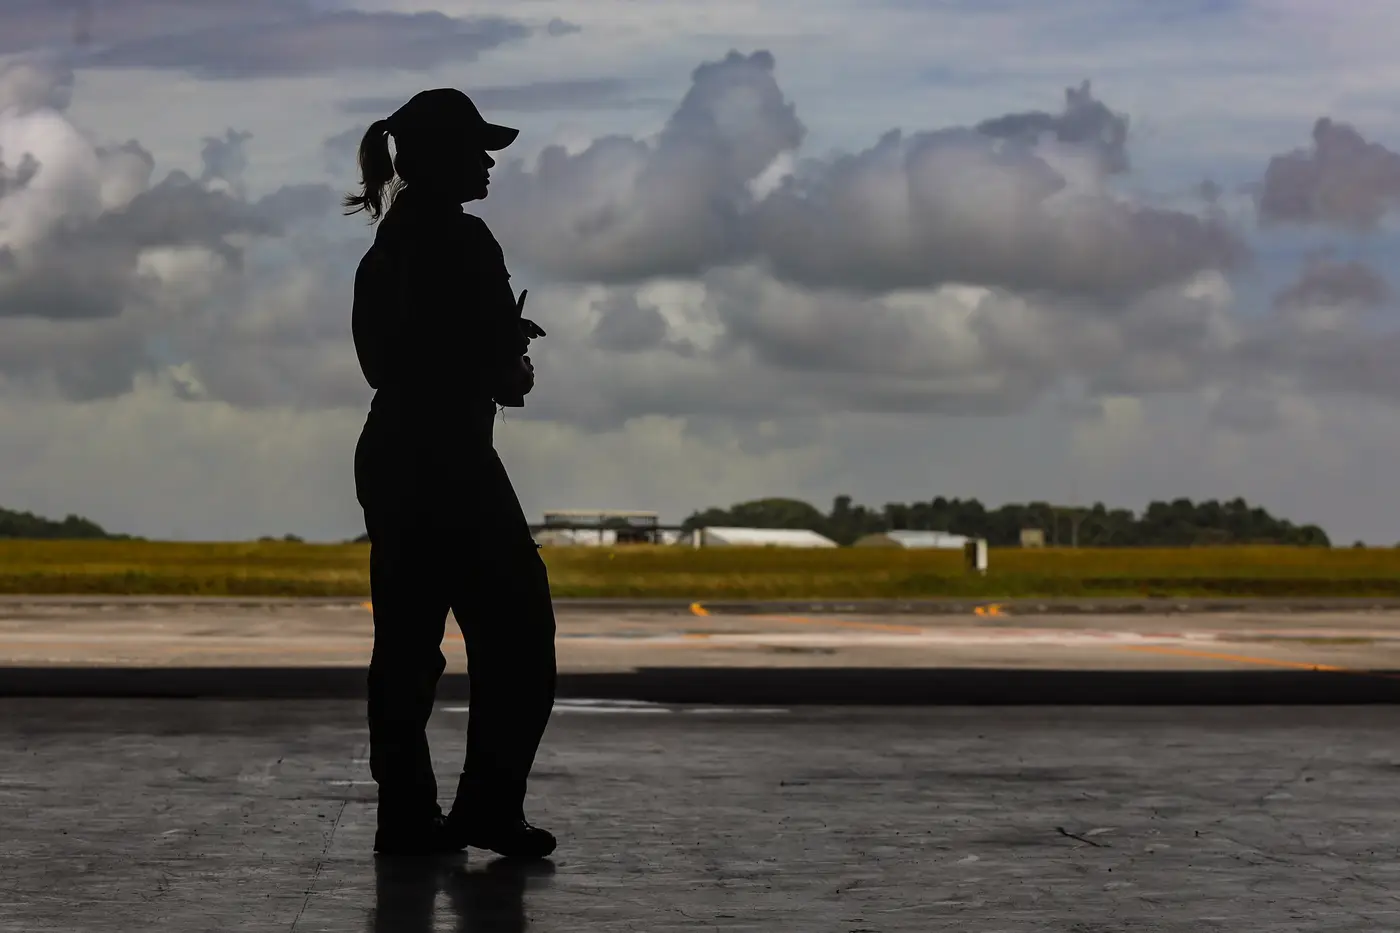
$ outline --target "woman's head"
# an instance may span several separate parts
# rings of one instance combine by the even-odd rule
[[[421,92],[387,119],[374,122],[359,143],[362,193],[345,196],[347,215],[364,210],[376,222],[401,188],[408,186],[415,189],[430,190],[461,203],[486,197],[490,168],[496,164],[488,152],[505,148],[519,135],[516,129],[487,123],[467,96],[455,89],[445,88]],[[391,157],[388,138],[393,135],[396,152]]]

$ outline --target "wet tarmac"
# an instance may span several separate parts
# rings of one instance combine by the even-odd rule
[[[514,865],[478,851],[450,860],[376,860],[370,852],[374,821],[362,704],[353,701],[101,700],[0,700],[0,931],[396,931],[836,931],[840,933],[1192,931],[1389,931],[1400,928],[1400,808],[1395,805],[1400,709],[1384,707],[1180,709],[1020,708],[675,708],[636,703],[561,702],[544,741],[532,783],[530,818],[561,836],[550,862]],[[464,746],[466,710],[448,701],[435,712],[431,736],[441,781],[451,783]]]

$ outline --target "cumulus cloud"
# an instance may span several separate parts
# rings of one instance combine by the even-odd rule
[[[1229,357],[1236,380],[1260,383],[1283,378],[1300,391],[1312,394],[1332,394],[1394,401],[1400,398],[1400,374],[1393,362],[1400,352],[1400,332],[1374,332],[1353,322],[1331,320],[1321,327],[1312,321],[1285,318],[1257,329],[1239,342]]]
[[[1242,332],[1231,308],[1232,295],[1220,277],[1207,272],[1193,282],[1150,292],[1111,314],[1071,301],[1050,301],[982,287],[948,286],[871,296],[835,289],[813,289],[779,281],[757,264],[712,271],[696,281],[608,287],[585,300],[569,301],[567,287],[543,290],[536,314],[552,325],[551,335],[531,348],[541,379],[531,414],[604,431],[648,414],[728,420],[740,424],[846,413],[1004,415],[1025,410],[1061,386],[1076,385],[1089,394],[1086,411],[1096,396],[1189,391],[1230,376],[1229,359]]]
[[[1248,260],[1248,248],[1224,220],[1134,202],[1113,193],[1107,179],[1126,170],[1127,119],[1094,98],[1087,84],[1068,90],[1062,113],[1020,113],[985,121],[976,128],[957,127],[907,134],[894,130],[855,155],[795,160],[792,172],[770,172],[800,146],[806,130],[777,83],[770,53],[734,54],[696,69],[690,91],[656,141],[609,136],[573,155],[558,147],[546,148],[532,169],[513,161],[498,170],[488,211],[512,252],[538,271],[560,278],[619,282],[700,273],[719,266],[758,261],[792,283],[870,292],[962,283],[1110,299],[1129,297],[1212,270],[1232,270]]]
[[[1325,391],[1389,393],[1391,382],[1363,364],[1386,346],[1339,322],[1301,350],[1305,322],[1281,313],[1259,321],[1238,313],[1227,273],[1248,258],[1243,242],[1217,218],[1143,204],[1115,193],[1110,182],[1128,169],[1128,119],[1094,98],[1087,84],[1067,90],[1061,113],[1022,112],[964,127],[888,135],[856,154],[812,159],[797,156],[807,130],[776,80],[772,55],[733,53],[695,69],[689,90],[656,138],[603,137],[580,151],[548,148],[532,166],[506,161],[482,206],[550,337],[531,348],[542,378],[527,413],[602,431],[650,415],[757,423],[841,412],[1005,414],[1024,410],[1068,383],[1082,387],[1086,412],[1100,399],[1223,387],[1218,424],[1263,430],[1261,399],[1278,378]],[[50,105],[66,77],[61,68],[39,81],[33,68],[21,78],[0,72],[15,104],[0,121],[0,247],[0,314],[10,314],[0,369],[80,395],[120,392],[137,371],[178,361],[165,377],[184,398],[221,400],[243,408],[356,406],[368,397],[347,338],[350,283],[364,240],[331,241],[303,231],[292,241],[278,234],[332,209],[335,193],[323,185],[290,185],[257,198],[244,190],[252,139],[235,128],[204,140],[197,178],[175,172],[155,181],[151,158],[136,142],[96,148]],[[1385,283],[1355,264],[1319,263],[1278,296],[1278,307],[1377,300]],[[264,241],[283,254],[269,266],[248,267]]]
[[[1232,270],[1245,262],[1249,251],[1239,237],[1219,220],[1132,203],[1112,194],[1095,180],[1078,188],[1042,154],[1030,148],[1007,149],[976,131],[956,129],[906,135],[893,130],[869,150],[828,163],[812,163],[777,189],[756,211],[754,236],[778,275],[796,282],[877,291],[957,282],[1118,300],[1210,270]]]
[[[154,160],[135,140],[111,145],[96,144],[53,105],[67,103],[65,94],[44,90],[43,75],[59,89],[71,83],[71,74],[59,61],[27,62],[0,70],[0,127],[0,258],[0,376],[18,377],[80,399],[129,391],[136,373],[161,365],[152,338],[174,332],[240,288],[248,245],[277,236],[298,221],[324,214],[336,200],[333,191],[322,185],[290,185],[253,200],[243,194],[241,184],[247,134],[231,131],[223,138],[206,140],[201,179],[174,170],[153,184]]]
[[[1097,158],[1099,171],[1106,175],[1126,172],[1129,167],[1127,148],[1129,121],[1126,115],[1114,113],[1102,102],[1094,98],[1089,81],[1084,81],[1079,88],[1067,88],[1065,92],[1065,107],[1059,114],[1035,111],[1007,115],[979,123],[976,128],[978,132],[989,137],[1016,140],[1026,145],[1035,145],[1046,137],[1085,148]]]
[[[546,27],[546,32],[552,36],[560,36],[574,34],[582,31],[582,27],[575,23],[556,17],[549,21]]]
[[[1310,261],[1296,280],[1280,291],[1273,300],[1275,310],[1286,312],[1303,311],[1314,309],[1351,309],[1370,310],[1384,305],[1391,298],[1391,289],[1383,276],[1369,265],[1356,261],[1338,261],[1322,256]]]
[[[1303,224],[1326,225],[1363,233],[1375,229],[1386,212],[1400,202],[1400,155],[1381,145],[1367,140],[1353,127],[1323,116],[1313,125],[1313,146],[1273,157],[1268,164],[1258,199],[1258,216],[1264,225]]]
[[[452,17],[439,12],[371,12],[331,7],[305,0],[241,0],[237,3],[194,4],[177,0],[126,0],[94,6],[89,0],[12,0],[0,7],[0,54],[29,51],[42,47],[83,46],[79,64],[109,68],[149,68],[178,70],[213,79],[299,75],[358,68],[398,68],[428,70],[447,63],[472,61],[484,51],[530,36],[532,29],[519,21],[500,17]],[[560,29],[552,24],[545,31],[556,36]]]
[[[662,345],[668,334],[668,323],[654,306],[640,304],[634,291],[610,296],[594,305],[598,320],[592,331],[593,344],[602,349],[625,353],[654,349]]]
[[[748,221],[749,185],[780,153],[796,148],[806,132],[775,80],[773,55],[760,51],[747,56],[734,52],[721,61],[703,64],[693,71],[691,88],[654,142],[621,136],[603,137],[575,156],[558,146],[545,148],[532,172],[516,161],[496,169],[489,212],[503,241],[518,250],[527,263],[558,277],[618,282],[655,276],[691,274],[742,257]]]
[[[0,107],[22,115],[38,110],[65,111],[71,102],[74,80],[72,70],[54,57],[35,57],[9,63],[0,74]]]

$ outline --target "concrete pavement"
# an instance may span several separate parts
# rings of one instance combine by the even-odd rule
[[[361,703],[305,702],[0,700],[0,827],[0,933],[100,933],[138,930],[417,933],[765,931],[828,933],[957,933],[1294,931],[1354,933],[1400,929],[1400,813],[1394,791],[1400,711],[1388,708],[1116,709],[732,710],[565,706],[555,714],[532,775],[529,816],[560,835],[560,848],[547,863],[510,864],[479,851],[447,860],[376,859],[369,853],[375,820]],[[441,704],[429,728],[440,788],[450,788],[462,760],[466,715],[460,706]]]
[[[564,693],[597,689],[607,696],[667,697],[722,702],[724,690],[794,702],[829,702],[833,690],[851,702],[882,702],[882,692],[904,702],[1069,702],[1218,702],[1373,702],[1400,700],[1400,612],[1394,608],[1319,611],[1310,607],[1164,614],[1156,612],[1023,613],[1006,604],[977,604],[962,615],[833,611],[809,614],[716,611],[703,605],[669,609],[580,607],[559,601],[557,643]],[[368,604],[344,601],[10,600],[0,603],[0,694],[86,694],[243,696],[260,689],[279,696],[358,696],[374,639]],[[460,690],[467,665],[460,634],[450,620],[443,648],[449,663],[444,695]]]

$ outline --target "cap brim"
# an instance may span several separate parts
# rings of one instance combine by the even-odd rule
[[[505,149],[516,140],[520,131],[517,129],[488,123],[483,125],[480,132],[482,147],[488,151],[495,151]]]

